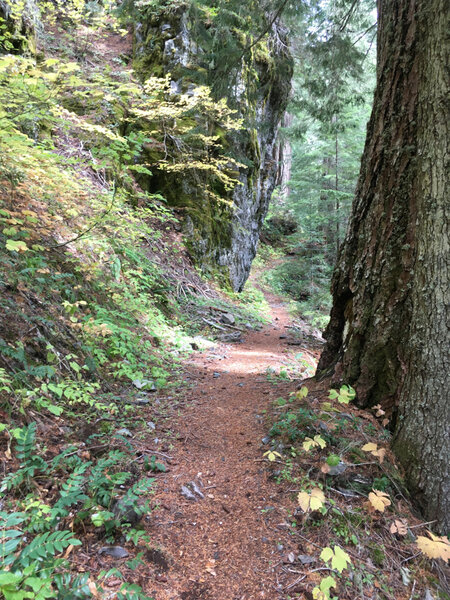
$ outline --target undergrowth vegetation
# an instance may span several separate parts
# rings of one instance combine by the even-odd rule
[[[290,516],[291,535],[298,541],[303,564],[319,562],[320,567],[301,577],[290,586],[292,598],[299,597],[297,592],[308,593],[316,600],[364,597],[392,599],[429,597],[447,599],[445,568],[450,555],[449,539],[435,535],[428,530],[430,523],[423,523],[414,516],[404,483],[389,449],[390,434],[384,427],[387,423],[385,412],[377,405],[371,415],[349,404],[355,397],[355,390],[345,385],[337,390],[330,390],[328,397],[319,386],[310,391],[305,385],[288,397],[275,399],[268,421],[270,427],[269,448],[263,455],[270,465],[270,476],[291,491],[296,490],[296,508]],[[412,593],[407,589],[413,581]]]
[[[93,13],[83,1],[52,5],[42,11],[44,52],[28,57],[4,53],[0,58],[0,427],[0,443],[4,458],[4,476],[0,492],[1,521],[0,540],[0,595],[7,600],[98,597],[109,578],[127,579],[118,569],[93,573],[77,569],[76,550],[81,538],[110,544],[120,542],[137,546],[138,553],[123,567],[130,575],[151,543],[138,524],[149,512],[149,496],[154,484],[145,474],[166,469],[154,456],[138,455],[127,428],[139,425],[139,406],[152,405],[157,395],[174,387],[179,357],[193,349],[193,335],[211,332],[206,323],[191,318],[193,308],[201,311],[205,303],[229,308],[237,298],[220,299],[213,285],[203,283],[189,260],[176,217],[159,193],[149,193],[146,184],[153,171],[194,172],[205,182],[204,191],[213,202],[223,202],[216,190],[234,187],[235,161],[222,153],[219,137],[213,133],[240,129],[241,122],[224,102],[213,102],[208,89],[199,85],[193,94],[172,95],[169,77],[138,81],[127,63],[125,32],[108,8]],[[249,290],[237,323],[260,322],[263,305],[262,294]],[[122,582],[114,596],[117,600],[147,597],[137,583]],[[126,54],[102,53],[101,45],[112,35],[114,44]],[[15,49],[3,26],[0,43],[5,52]],[[20,9],[11,17],[21,20]]]

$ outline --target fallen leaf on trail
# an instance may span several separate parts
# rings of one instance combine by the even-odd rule
[[[318,510],[324,505],[325,500],[325,496],[322,490],[318,488],[314,488],[310,494],[307,492],[300,492],[298,495],[298,502],[303,511],[306,512]]]
[[[450,560],[450,544],[448,538],[445,536],[435,536],[432,532],[428,531],[429,538],[422,536],[418,536],[416,543],[420,551],[428,557],[431,558],[440,558],[446,561]]]
[[[369,500],[371,504],[376,510],[380,512],[384,512],[385,508],[390,505],[391,505],[391,501],[386,493],[379,490],[374,490],[368,494]]]
[[[380,404],[376,405],[371,408],[375,411],[375,416],[378,417],[385,415],[385,411],[382,409]]]
[[[373,443],[366,443],[361,449],[366,452],[370,452],[375,457],[379,458],[381,464],[383,461],[386,453],[386,449],[384,448],[378,448],[377,444]]]
[[[305,398],[308,394],[308,389],[306,386],[302,386],[300,390],[296,393],[297,398],[300,399]]]
[[[401,520],[396,520],[391,524],[390,528],[390,532],[394,534],[397,534],[401,536],[406,536],[407,534],[407,522],[403,519]]]
[[[217,576],[217,573],[215,571],[214,566],[215,568],[215,562],[217,562],[213,559],[212,559],[210,560],[209,560],[205,569],[208,573],[215,577]]]
[[[122,582],[122,580],[116,577],[117,578],[113,577],[106,579],[105,583],[103,584],[107,587],[114,587],[120,585]]]
[[[377,450],[377,444],[373,443],[366,443],[361,449],[366,452],[372,452]]]
[[[384,458],[386,453],[386,449],[385,448],[381,448],[376,451],[377,452],[372,452],[372,453],[374,456],[379,458],[381,464],[384,460]]]

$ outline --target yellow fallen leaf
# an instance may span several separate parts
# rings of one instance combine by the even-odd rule
[[[380,512],[384,512],[385,508],[390,505],[391,505],[391,501],[386,493],[379,490],[374,490],[370,492],[368,497],[370,502],[375,509]]]
[[[304,442],[303,443],[303,447],[305,451],[309,451],[311,448],[319,446],[322,449],[326,447],[326,443],[324,439],[319,435],[316,435],[313,439],[309,437],[306,437]]]
[[[306,512],[318,510],[324,505],[325,500],[325,496],[323,492],[320,488],[314,488],[311,493],[305,492],[300,492],[298,495],[298,502],[303,511]]]
[[[361,449],[366,452],[372,452],[377,450],[377,444],[373,443],[366,443]]]
[[[90,592],[94,597],[98,597],[98,591],[95,582],[89,579],[88,581],[88,585]]]
[[[416,543],[420,551],[428,557],[434,559],[438,559],[440,558],[446,561],[450,560],[450,544],[448,538],[445,536],[437,536],[428,531],[429,538],[422,536],[418,536]]]
[[[380,448],[373,452],[372,451],[372,455],[379,458],[381,464],[383,461],[386,453],[386,449],[384,448]]]
[[[400,520],[398,519],[391,524],[390,528],[390,532],[394,534],[397,534],[401,536],[406,536],[407,534],[407,522],[403,519]]]
[[[270,462],[274,462],[275,461],[277,457],[282,458],[282,456],[279,452],[272,450],[268,450],[262,455],[266,457],[267,457]]]
[[[308,389],[306,386],[302,386],[300,390],[295,394],[298,399],[300,399],[305,398],[308,394]]]
[[[386,412],[382,409],[380,404],[379,404],[372,407],[372,410],[375,411],[375,415],[376,417],[380,417],[384,415],[385,413]]]
[[[314,440],[322,449],[326,447],[326,442],[321,436],[317,435],[314,438]]]
[[[370,452],[375,457],[379,458],[381,464],[383,461],[386,453],[386,449],[384,448],[378,448],[377,444],[373,443],[366,443],[361,449],[366,452]]]

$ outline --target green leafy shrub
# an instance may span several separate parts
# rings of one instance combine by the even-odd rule
[[[69,559],[60,555],[70,546],[80,546],[81,542],[68,527],[69,520],[83,523],[86,528],[90,523],[112,541],[119,531],[124,531],[127,540],[136,544],[150,542],[145,533],[132,528],[128,515],[132,512],[137,519],[149,510],[148,502],[140,503],[141,496],[147,496],[153,487],[153,479],[141,478],[132,485],[120,500],[122,512],[111,510],[119,490],[131,477],[130,473],[119,468],[129,458],[124,452],[113,450],[95,462],[83,460],[71,446],[48,462],[44,461],[36,445],[36,423],[9,432],[14,440],[14,453],[19,462],[19,468],[5,478],[0,489],[0,496],[8,500],[8,505],[16,509],[0,511],[0,561],[9,570],[0,572],[0,592],[6,600],[60,598],[89,598],[93,595],[89,583],[89,574],[76,575],[71,572]],[[38,478],[45,481],[59,481],[58,492],[51,505],[43,502],[36,493],[35,482]],[[144,598],[139,587],[135,586],[128,591],[124,588],[121,592],[123,598]]]

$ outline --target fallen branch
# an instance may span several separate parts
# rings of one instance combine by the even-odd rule
[[[223,327],[214,322],[208,320],[202,317],[202,320],[209,325],[222,331],[226,331],[227,330]]]

